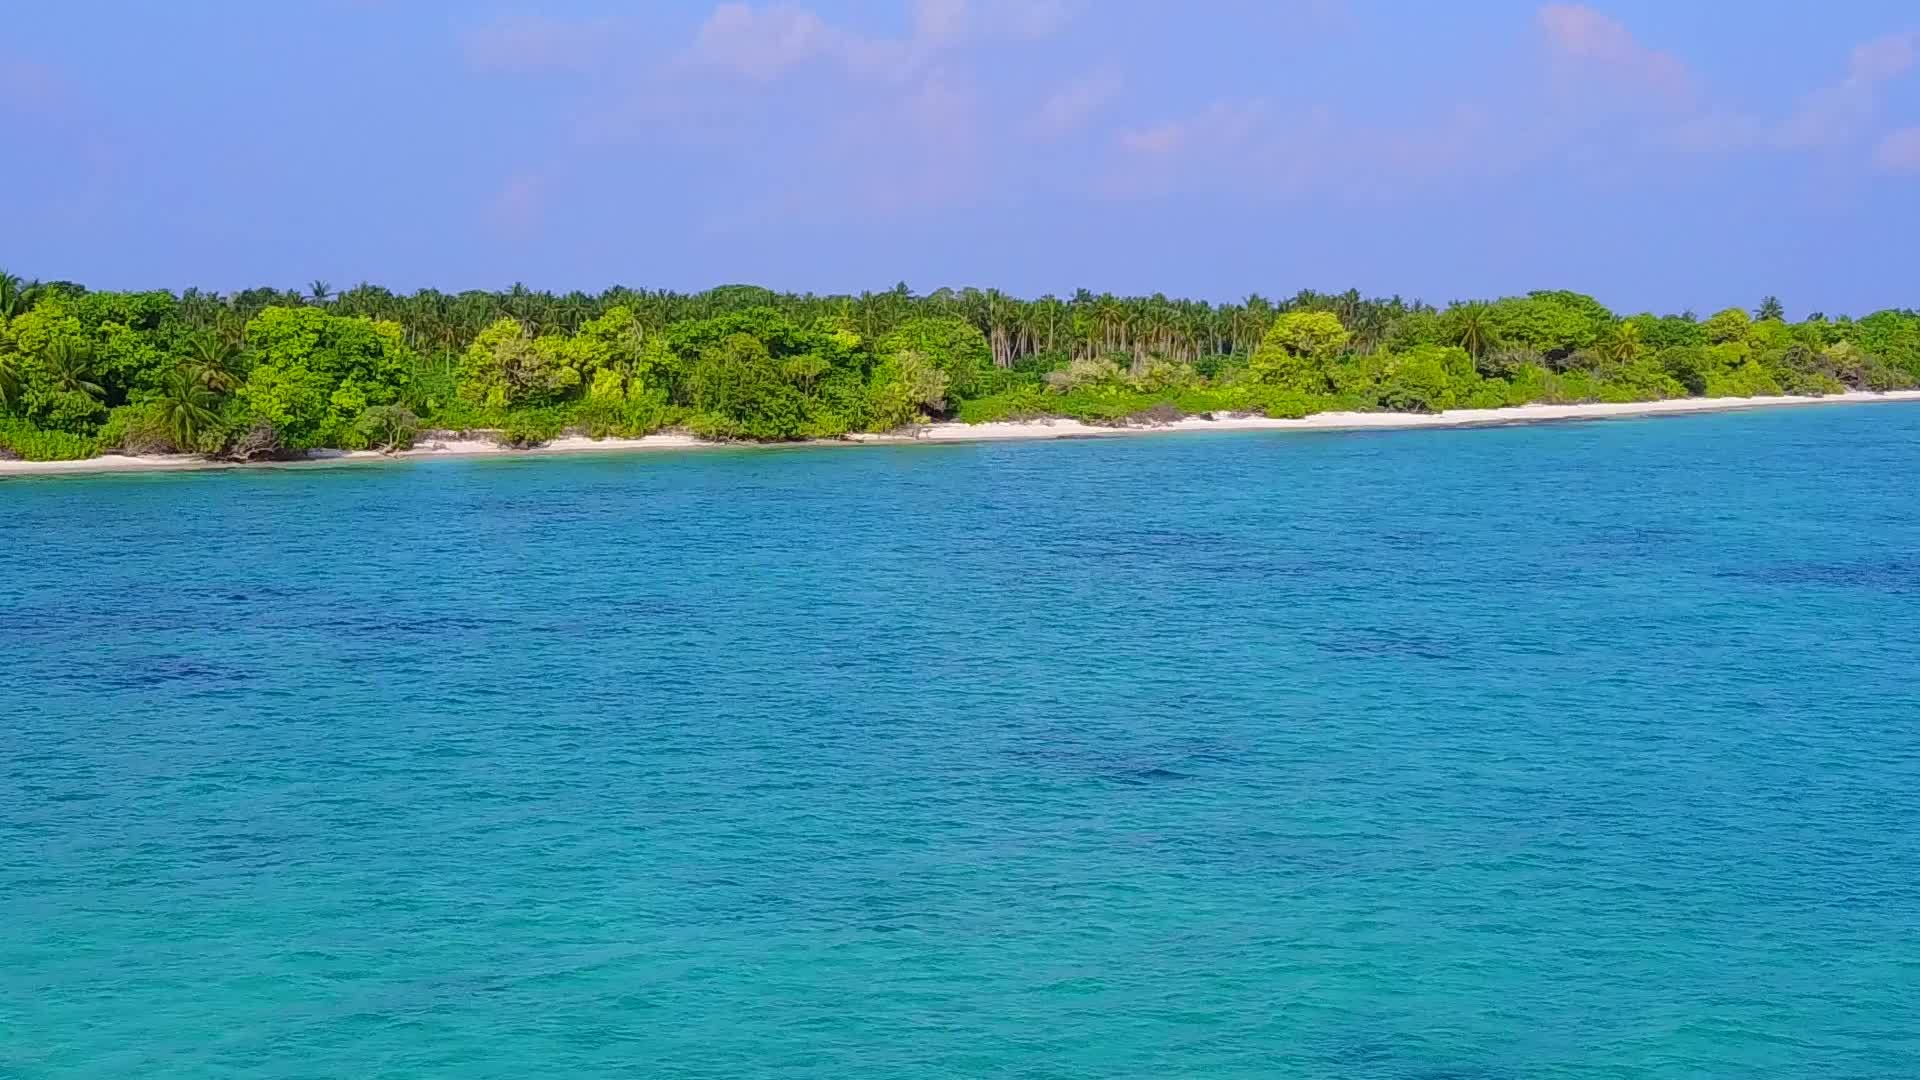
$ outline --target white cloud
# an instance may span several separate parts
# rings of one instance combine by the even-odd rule
[[[1572,115],[1593,119],[1625,105],[1650,106],[1658,117],[1639,126],[1641,149],[1702,154],[1762,151],[1797,152],[1834,148],[1859,148],[1878,113],[1883,84],[1912,70],[1920,60],[1920,33],[1898,32],[1859,44],[1850,51],[1843,78],[1806,92],[1785,116],[1767,119],[1709,100],[1694,72],[1676,56],[1641,44],[1623,23],[1582,4],[1552,2],[1540,8],[1536,16],[1558,74],[1580,80],[1568,102]],[[1594,81],[1604,82],[1606,93],[1596,92]]]
[[[915,35],[920,40],[934,42],[956,39],[966,33],[969,13],[968,0],[918,0],[915,4]]]
[[[1686,104],[1696,94],[1696,79],[1687,66],[1673,54],[1641,45],[1623,23],[1582,4],[1552,3],[1541,7],[1536,16],[1552,57],[1568,72],[1608,81],[1617,88],[1635,92],[1669,104]]]
[[[1245,144],[1266,119],[1269,110],[1266,102],[1258,100],[1222,101],[1213,103],[1191,118],[1123,131],[1118,136],[1119,147],[1133,155],[1164,156],[1199,152],[1216,153],[1232,152]]]
[[[1093,115],[1114,99],[1122,89],[1123,81],[1117,71],[1105,70],[1084,77],[1060,87],[1042,102],[1027,125],[1029,133],[1040,138],[1058,138],[1077,130]]]
[[[1064,0],[914,0],[911,36],[903,38],[868,35],[831,23],[811,9],[784,3],[762,5],[730,1],[716,7],[702,26],[686,58],[694,66],[720,70],[755,81],[770,82],[816,61],[835,65],[854,77],[901,80],[923,71],[944,52],[970,44],[1002,38],[1036,39],[1059,31],[1071,12]]]
[[[1052,36],[1062,30],[1075,17],[1076,5],[1068,0],[1001,0],[997,3],[987,0],[982,7],[982,20],[991,33],[1003,33],[1020,39],[1035,40]]]
[[[1871,83],[1883,82],[1905,74],[1914,67],[1920,48],[1920,33],[1907,32],[1885,36],[1855,47],[1850,56],[1849,80]]]
[[[464,33],[462,43],[469,64],[481,71],[515,74],[555,71],[580,73],[596,70],[612,57],[613,51],[627,27],[616,19],[566,20],[534,16],[505,18]]]
[[[536,231],[543,217],[545,200],[545,181],[539,176],[522,174],[510,178],[494,195],[487,206],[487,217],[499,232],[512,236],[525,236]]]
[[[1810,91],[1773,134],[1770,141],[1784,149],[1809,149],[1855,142],[1868,128],[1879,107],[1880,85],[1913,69],[1920,42],[1920,34],[1904,33],[1885,36],[1856,46],[1851,52],[1846,77],[1839,82]]]
[[[1486,111],[1461,104],[1431,117],[1397,126],[1373,126],[1342,115],[1326,104],[1284,109],[1264,99],[1220,100],[1186,118],[1120,132],[1114,141],[1115,154],[1098,188],[1111,198],[1136,198],[1195,191],[1216,191],[1268,200],[1314,195],[1364,201],[1399,199],[1464,180],[1511,170],[1527,160],[1508,145],[1515,132],[1510,125],[1496,124]]]
[[[691,63],[757,81],[771,81],[805,65],[822,60],[843,64],[851,73],[863,75],[899,75],[911,66],[911,43],[867,37],[833,26],[809,9],[785,5],[758,7],[743,3],[728,3],[718,6],[701,27],[687,56]]]
[[[1882,138],[1875,150],[1874,161],[1877,167],[1886,171],[1906,173],[1920,173],[1920,127],[1909,127],[1889,133]]]

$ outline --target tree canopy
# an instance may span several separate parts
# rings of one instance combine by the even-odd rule
[[[168,449],[247,456],[320,447],[395,448],[428,429],[498,432],[507,441],[536,442],[571,429],[599,436],[678,428],[713,437],[780,441],[895,428],[935,419],[1061,415],[1108,423],[1139,415],[1242,411],[1294,416],[1325,409],[1433,410],[1557,402],[1894,388],[1920,383],[1920,315],[1908,309],[1790,322],[1777,298],[1711,315],[1615,313],[1588,295],[1558,290],[1432,306],[1415,301],[1313,292],[1227,303],[1081,292],[1027,300],[990,289],[891,290],[838,296],[781,293],[741,284],[691,294],[621,288],[563,295],[527,290],[398,293],[366,284],[338,291],[323,281],[289,290],[103,292],[0,275],[0,449],[40,456]]]

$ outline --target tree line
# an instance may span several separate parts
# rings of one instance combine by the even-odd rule
[[[1920,313],[1891,309],[1856,319],[1812,314],[1791,322],[1777,299],[1711,314],[1617,314],[1587,295],[1559,290],[1448,305],[1307,291],[1277,301],[1253,294],[1237,304],[1088,293],[1023,300],[990,288],[820,296],[733,285],[695,293],[625,289],[559,295],[529,290],[395,293],[369,284],[338,292],[318,281],[305,290],[111,292],[0,274],[0,453],[39,459],[172,451],[264,459],[320,448],[401,448],[429,429],[494,432],[502,441],[530,445],[570,430],[592,435],[636,435],[671,428],[719,439],[783,440],[891,430],[926,421],[1068,416],[1099,423],[1229,411],[1293,417],[1330,409],[1429,411],[1527,404],[1895,389],[1920,384]]]

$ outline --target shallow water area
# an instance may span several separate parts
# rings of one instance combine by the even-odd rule
[[[0,1077],[662,1076],[1590,1078],[1906,1076],[1920,1058],[1920,694],[1914,682],[1920,574],[1920,407],[1878,404],[1464,431],[1266,432],[1026,443],[416,461],[349,467],[7,479],[0,498]]]

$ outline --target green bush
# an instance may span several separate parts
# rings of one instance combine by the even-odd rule
[[[497,429],[499,441],[504,445],[521,448],[533,447],[558,438],[568,425],[570,418],[563,410],[544,408],[508,412]]]
[[[369,447],[388,452],[412,448],[422,428],[419,419],[411,410],[399,405],[372,406],[363,412],[355,424],[355,432]]]
[[[0,448],[11,452],[28,461],[57,461],[85,459],[98,455],[101,450],[100,441],[96,437],[79,435],[68,432],[40,430],[19,420],[0,420]]]
[[[1782,387],[1763,365],[1749,362],[1727,370],[1710,373],[1706,380],[1705,395],[1709,397],[1734,397],[1777,396],[1783,393]]]
[[[590,398],[578,403],[571,426],[577,427],[592,438],[637,438],[656,432],[669,424],[674,416],[674,411],[667,403],[663,394],[651,392],[636,398]]]
[[[1296,390],[1287,389],[1266,398],[1262,411],[1267,417],[1279,419],[1299,419],[1323,410],[1324,399],[1303,393]]]
[[[1029,419],[1056,414],[1058,398],[1033,384],[1011,388],[985,397],[964,400],[959,404],[956,419],[971,424]]]
[[[170,453],[178,451],[159,402],[147,402],[142,404],[122,406],[112,411],[96,439],[102,450],[134,455]]]

